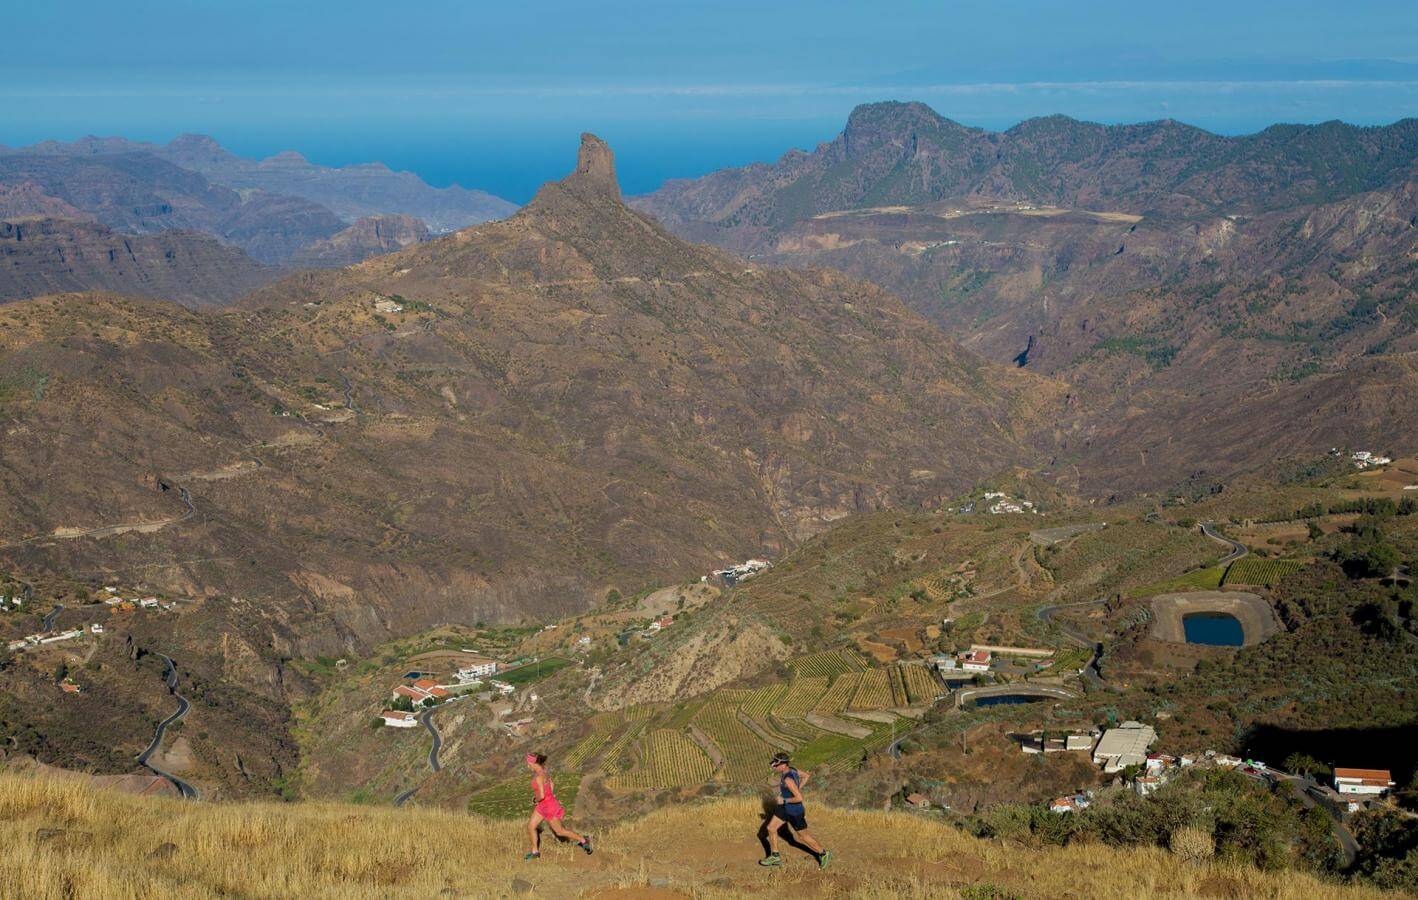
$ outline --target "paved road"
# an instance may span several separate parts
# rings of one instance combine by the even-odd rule
[[[200,793],[190,784],[150,763],[150,758],[160,747],[168,727],[182,720],[190,709],[190,702],[177,692],[178,680],[176,668],[172,659],[162,654],[157,654],[165,661],[166,667],[164,681],[170,693],[179,703],[177,710],[157,726],[153,740],[147,748],[136,758],[138,763],[150,771],[172,783],[186,799],[200,799]]]
[[[1093,654],[1083,672],[1082,677],[1088,682],[1090,689],[1102,689],[1101,671],[1099,663],[1105,650],[1102,641],[1095,641],[1087,635],[1064,624],[1055,621],[1054,616],[1061,609],[1100,604],[1106,601],[1099,599],[1041,607],[1037,612],[1037,618],[1047,626],[1056,628],[1069,639],[1082,646],[1092,649]]]
[[[1203,534],[1214,540],[1227,545],[1232,548],[1230,553],[1219,561],[1217,565],[1225,566],[1248,555],[1248,549],[1241,543],[1225,536],[1214,530],[1215,523],[1201,522],[1200,527]]]
[[[439,707],[434,707],[427,710],[420,716],[419,720],[432,737],[432,744],[428,757],[430,769],[435,773],[441,770],[439,755],[442,743],[442,737],[432,721],[432,714]]]
[[[1308,793],[1307,788],[1318,787],[1318,783],[1311,777],[1291,775],[1271,770],[1271,776],[1288,782],[1295,797],[1307,808],[1318,806],[1331,818],[1333,833],[1345,857],[1347,867],[1352,866],[1356,859],[1359,851],[1359,845],[1339,815],[1327,804],[1320,804]]]
[[[42,630],[47,632],[53,629],[55,621],[59,613],[65,608],[61,605],[55,605],[51,611],[43,617]]]
[[[439,706],[432,707],[419,714],[418,720],[432,737],[432,745],[429,752],[428,759],[429,767],[433,773],[438,773],[441,769],[440,755],[443,739],[432,719],[435,712],[463,698],[454,698]],[[426,782],[419,783],[395,796],[393,803],[396,807],[401,806],[417,792]]]

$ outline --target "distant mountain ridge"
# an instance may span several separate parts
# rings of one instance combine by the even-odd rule
[[[428,239],[433,231],[452,230],[510,214],[517,207],[483,192],[429,186],[413,174],[393,172],[381,164],[332,168],[313,165],[291,151],[258,162],[231,154],[207,136],[186,135],[165,145],[94,136],[67,143],[49,141],[18,149],[0,148],[0,222],[36,219],[98,222],[116,234],[153,235],[165,232],[189,233],[166,241],[133,241],[138,247],[183,247],[174,258],[140,276],[131,263],[142,256],[121,251],[105,264],[92,253],[76,263],[53,242],[48,254],[10,242],[4,249],[21,269],[8,273],[0,299],[33,295],[15,292],[54,284],[66,290],[106,290],[167,297],[186,303],[225,303],[274,276],[269,267],[327,267],[347,265]],[[211,255],[190,233],[208,235],[250,256],[243,262],[221,253]],[[82,245],[97,252],[96,231],[68,226],[70,251]],[[213,274],[185,263],[200,257],[212,261]],[[62,229],[53,225],[43,236],[54,242]]]
[[[1361,127],[1332,122],[1319,125],[1277,125],[1251,136],[1225,137],[1171,120],[1131,125],[1097,125],[1058,115],[1028,120],[1002,133],[967,127],[943,117],[924,104],[891,101],[857,106],[840,135],[810,152],[791,150],[776,162],[723,170],[696,179],[676,180],[630,202],[682,234],[739,250],[759,250],[791,224],[822,213],[867,207],[912,206],[944,199],[976,196],[1135,212],[1198,215],[1219,210],[1253,213],[1305,203],[1325,202],[1380,187],[1418,171],[1418,119],[1405,119],[1384,127]]]
[[[208,135],[184,134],[164,145],[117,138],[85,137],[69,143],[46,141],[21,150],[46,155],[93,156],[145,152],[202,175],[214,183],[241,190],[255,189],[304,199],[328,208],[348,224],[364,217],[383,214],[412,216],[423,220],[433,233],[442,233],[492,219],[503,218],[516,210],[516,205],[491,194],[454,185],[446,188],[433,187],[411,172],[397,172],[379,162],[333,167],[312,164],[296,151],[285,151],[260,161],[233,154]]]

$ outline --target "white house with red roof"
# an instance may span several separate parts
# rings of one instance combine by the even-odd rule
[[[409,728],[416,727],[418,723],[415,714],[409,712],[394,710],[383,710],[380,715],[384,725],[391,727],[402,728]]]
[[[1390,770],[1379,770],[1336,767],[1333,771],[1335,790],[1342,795],[1356,795],[1381,796],[1395,786]]]
[[[974,649],[959,655],[961,668],[967,671],[984,672],[989,671],[992,658],[991,652],[987,650]]]

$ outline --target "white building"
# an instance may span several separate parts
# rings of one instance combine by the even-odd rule
[[[1105,731],[1093,753],[1094,764],[1102,765],[1105,772],[1113,773],[1130,766],[1143,766],[1147,758],[1147,750],[1156,739],[1155,730],[1150,726],[1133,721],[1126,721],[1118,727]]]
[[[90,627],[91,633],[96,634],[102,634],[105,630],[104,626],[100,623],[93,623]]]
[[[1342,795],[1357,795],[1380,796],[1388,792],[1394,785],[1390,771],[1336,767],[1333,771],[1335,790]]]
[[[417,719],[414,713],[394,710],[384,710],[380,714],[384,724],[389,727],[404,728],[412,728],[418,725]]]
[[[497,661],[485,658],[479,657],[467,661],[458,669],[456,676],[458,680],[465,683],[479,680],[496,674],[497,668]]]
[[[955,659],[946,655],[937,655],[932,658],[931,663],[934,668],[941,671],[955,670],[957,664]]]
[[[987,672],[990,668],[992,656],[989,650],[972,650],[960,655],[960,665],[963,670],[975,672]]]

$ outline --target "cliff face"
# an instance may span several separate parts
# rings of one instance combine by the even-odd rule
[[[419,219],[405,215],[367,216],[327,239],[314,242],[293,256],[290,265],[298,267],[337,267],[351,265],[369,257],[405,249],[428,240],[431,236],[428,227]]]
[[[55,293],[97,291],[169,299],[191,306],[225,304],[275,279],[277,271],[260,265],[240,250],[203,235],[178,231],[149,235],[120,235],[97,223],[56,219],[34,219],[0,222],[0,302]]]

